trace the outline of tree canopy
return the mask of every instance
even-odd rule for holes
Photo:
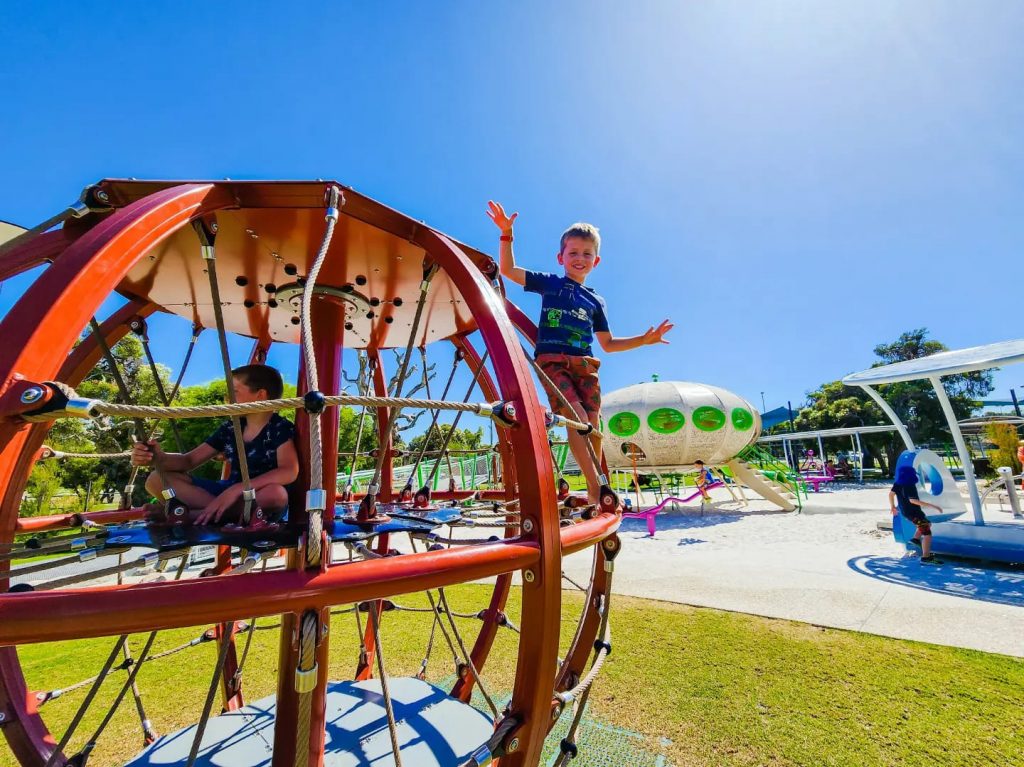
[[[861,388],[845,386],[841,381],[830,381],[808,393],[806,402],[793,421],[796,431],[815,430],[890,423],[888,418]],[[876,388],[905,425],[916,444],[945,443],[951,438],[937,395],[927,379],[883,385]],[[992,374],[989,370],[943,377],[943,384],[958,419],[968,418],[980,399],[992,390]],[[896,340],[875,346],[873,352],[878,358],[873,367],[930,355],[948,349],[942,342],[928,338],[927,328],[918,328],[901,334]],[[904,447],[897,434],[865,435],[862,442],[869,458],[878,461],[884,456],[883,468],[892,464]],[[780,433],[789,431],[788,422],[776,426],[773,432]]]

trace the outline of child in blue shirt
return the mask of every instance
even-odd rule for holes
[[[488,215],[501,232],[499,249],[500,271],[506,279],[542,296],[542,305],[535,356],[538,365],[571,406],[571,411],[564,408],[561,397],[544,382],[554,412],[594,425],[591,439],[595,454],[600,455],[599,417],[601,400],[598,370],[600,363],[592,354],[592,344],[595,337],[605,352],[624,351],[651,344],[668,343],[663,336],[674,326],[667,320],[638,336],[616,337],[610,333],[604,299],[584,283],[599,261],[600,237],[597,227],[584,223],[574,224],[562,233],[557,261],[564,271],[562,275],[526,270],[516,265],[513,250],[513,224],[518,214],[507,215],[500,204],[490,201]],[[570,448],[587,481],[589,503],[597,504],[600,490],[597,468],[590,459],[584,436],[570,428],[568,439]]]

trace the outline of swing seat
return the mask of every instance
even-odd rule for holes
[[[403,764],[419,767],[459,767],[493,734],[493,721],[480,711],[451,697],[441,689],[417,678],[389,678],[389,684]],[[329,682],[326,703],[325,767],[388,767],[394,764],[389,728],[379,680]],[[195,767],[237,767],[241,765],[269,765],[273,754],[276,696],[270,696],[232,712],[210,718],[203,735]],[[196,724],[160,738],[125,767],[185,767],[196,731]]]

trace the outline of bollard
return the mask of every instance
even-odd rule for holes
[[[1013,517],[1018,519],[1024,517],[1021,511],[1020,501],[1018,497],[1013,475],[1012,469],[1008,467],[999,467],[997,470],[1004,483],[1007,491],[1009,503],[1012,511]]]

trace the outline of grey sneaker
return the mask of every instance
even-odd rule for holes
[[[929,555],[928,557],[922,557],[919,562],[923,565],[941,566],[944,563],[933,555]]]

